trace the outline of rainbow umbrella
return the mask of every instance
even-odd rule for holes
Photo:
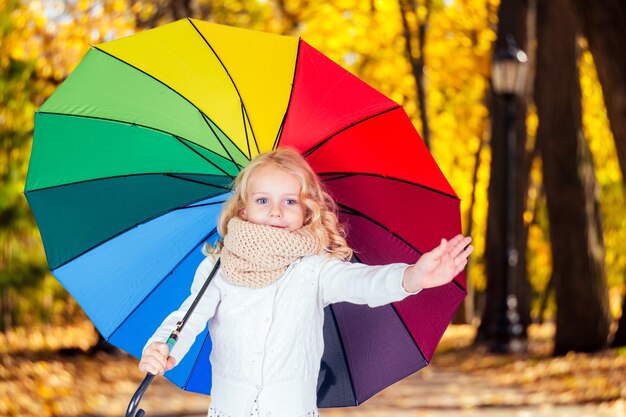
[[[348,240],[361,263],[415,262],[422,253],[460,232],[459,199],[428,152],[402,107],[337,65],[301,39],[251,31],[188,19],[92,47],[69,77],[35,114],[35,134],[25,192],[39,227],[51,271],[77,301],[107,340],[139,358],[143,345],[165,317],[185,300],[205,242],[217,239],[216,220],[234,177],[254,156],[282,145],[298,148],[305,156],[339,204],[341,220],[348,225]],[[385,387],[426,366],[466,291],[462,274],[449,285],[424,291],[395,304],[374,308],[346,303],[333,304],[325,309],[325,346],[318,386],[319,407],[357,405]],[[211,385],[210,336],[206,328],[182,362],[165,376],[184,389],[209,394]]]

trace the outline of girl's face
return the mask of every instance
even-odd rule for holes
[[[247,202],[240,214],[241,218],[252,223],[287,229],[293,231],[301,228],[304,223],[305,211],[300,199],[301,187],[297,177],[273,165],[268,165],[259,169],[249,178]]]

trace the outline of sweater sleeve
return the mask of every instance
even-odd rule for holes
[[[209,285],[196,307],[194,311],[188,319],[175,345],[170,354],[176,361],[177,365],[192,346],[198,334],[202,332],[206,327],[208,320],[214,316],[221,298],[221,294],[217,284],[216,276]],[[172,331],[175,330],[177,323],[182,320],[187,311],[199,293],[204,283],[208,277],[214,265],[214,260],[210,257],[208,257],[201,262],[196,271],[188,298],[184,301],[178,309],[165,318],[165,319],[150,339],[148,340],[143,349],[155,341],[166,342]]]
[[[410,265],[402,263],[398,263],[379,266],[370,266],[365,264],[344,262],[331,258],[325,258],[320,268],[319,284],[324,307],[330,304],[344,301],[356,304],[368,304],[371,308],[394,302],[400,301],[410,295],[417,294],[419,290],[412,293],[406,291],[402,285],[404,271]]]

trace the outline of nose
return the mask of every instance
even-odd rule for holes
[[[281,206],[276,204],[272,206],[269,214],[271,218],[278,218],[282,217],[282,212],[280,207]]]

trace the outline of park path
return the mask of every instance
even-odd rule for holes
[[[433,365],[388,388],[358,407],[343,409],[322,410],[321,417],[381,417],[385,416],[402,417],[494,417],[498,416],[517,417],[625,417],[626,402],[622,402],[602,405],[551,405],[550,398],[541,398],[542,394],[530,392],[522,387],[511,387],[494,384],[486,377],[454,370],[440,369]]]
[[[541,398],[542,394],[530,392],[522,387],[501,386],[493,383],[483,376],[461,372],[456,370],[438,369],[433,365],[388,388],[358,407],[343,409],[322,410],[321,417],[381,417],[385,416],[402,417],[498,417],[502,416],[513,417],[626,417],[626,402],[622,401],[604,404],[573,405],[553,405],[549,398]]]
[[[441,369],[433,365],[403,380],[384,390],[358,407],[327,409],[320,410],[320,417],[498,417],[502,416],[513,417],[626,417],[626,401],[622,399],[608,403],[590,404],[568,404],[561,399],[557,401],[546,394],[535,392],[526,387],[503,386],[491,382],[487,377],[451,369]],[[169,412],[162,408],[160,412],[148,412],[149,417],[204,417],[210,400],[205,397],[184,393],[174,387],[161,386],[159,395],[171,406],[177,404],[187,411]]]

